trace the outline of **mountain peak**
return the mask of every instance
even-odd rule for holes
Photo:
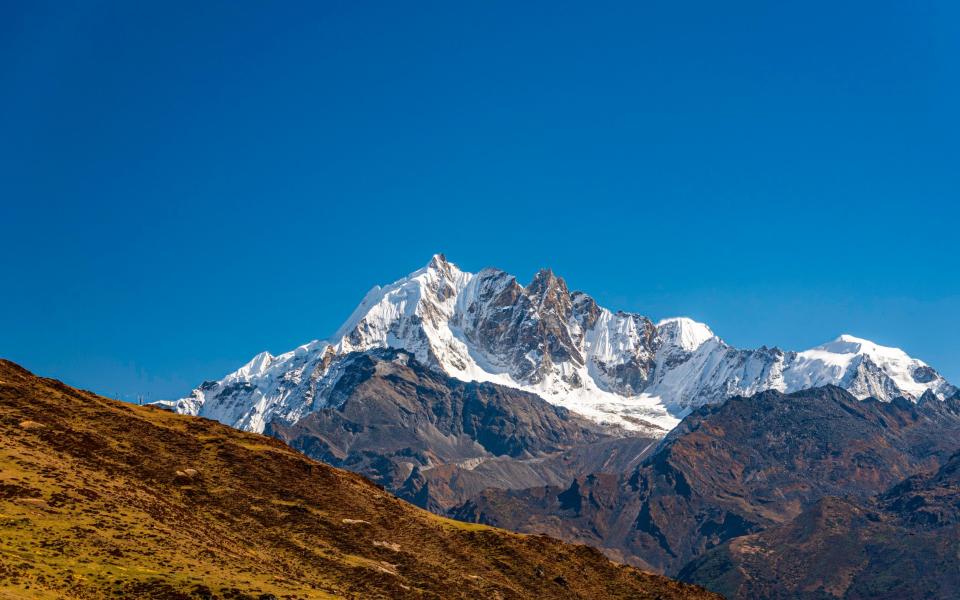
[[[431,259],[427,266],[408,276],[407,280],[416,279],[422,279],[422,275],[426,274],[428,282],[432,277],[439,281],[445,281],[452,285],[460,285],[456,282],[466,277],[472,277],[472,274],[466,274],[455,264],[448,261],[444,254],[438,253],[431,257]],[[400,280],[393,285],[400,284],[405,280]]]
[[[427,266],[428,269],[441,269],[446,268],[449,264],[444,254],[442,253],[435,253],[431,258]]]
[[[537,272],[531,282],[527,287],[527,291],[535,296],[542,296],[549,292],[556,290],[563,294],[568,293],[565,281],[560,277],[556,276],[552,269],[548,268],[543,268]]]
[[[871,341],[848,334],[842,334],[830,343],[831,347],[835,348],[837,352],[844,353],[856,353],[867,347],[877,346]]]
[[[263,351],[258,354],[246,364],[234,373],[239,379],[246,379],[261,375],[267,370],[274,358],[268,351]]]
[[[663,333],[677,346],[687,351],[694,351],[707,341],[716,336],[707,325],[687,317],[674,317],[665,319],[657,323],[657,329]]]
[[[868,340],[844,333],[839,336],[836,340],[837,341],[856,343],[873,343]]]
[[[540,268],[535,275],[535,279],[539,277],[544,277],[551,278],[555,276],[554,272],[553,272],[552,268],[548,267]]]
[[[872,396],[884,400],[891,400],[901,395],[915,401],[929,390],[939,398],[949,396],[956,389],[924,362],[911,357],[900,348],[883,346],[866,339],[844,333],[832,341],[798,353],[796,357],[796,367],[788,378],[788,384],[798,388],[832,383],[842,386],[861,398]]]
[[[834,340],[817,347],[817,349],[836,354],[863,354],[883,356],[894,356],[902,358],[908,358],[905,352],[899,348],[882,346],[869,340],[848,334],[842,334]]]

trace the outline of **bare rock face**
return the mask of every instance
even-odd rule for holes
[[[513,355],[521,327],[519,323],[523,320],[522,314],[518,317],[518,307],[522,307],[523,313],[529,309],[529,301],[522,286],[518,284],[515,278],[501,271],[486,268],[477,275],[475,283],[474,301],[470,303],[454,323],[463,330],[466,337],[478,343],[487,356],[497,357]],[[528,373],[532,369],[528,368],[523,370]]]
[[[394,349],[352,354],[340,365],[343,372],[329,394],[332,403],[293,424],[271,423],[266,431],[311,457],[361,473],[413,503],[440,512],[489,487],[516,488],[565,483],[588,465],[597,465],[597,454],[610,458],[623,451],[629,461],[654,442],[650,438],[623,437],[622,431],[603,427],[525,392],[488,383],[462,382],[421,365],[412,355]],[[601,468],[620,467],[619,458]]]
[[[511,377],[522,384],[535,385],[545,383],[552,375],[574,388],[582,388],[585,383],[582,369],[596,377],[603,388],[628,396],[642,393],[655,366],[654,357],[658,342],[656,328],[650,320],[642,316],[619,313],[614,316],[598,306],[594,300],[581,292],[570,293],[564,280],[548,269],[540,270],[526,288],[519,285],[514,277],[501,271],[487,269],[477,274],[473,297],[462,319],[458,320],[466,338],[487,361],[507,369]],[[598,336],[589,334],[611,318],[629,323],[623,329],[625,333],[640,332],[634,339],[624,339],[625,346],[618,355],[608,357],[590,353]]]
[[[526,289],[521,287],[513,277],[499,271],[485,270],[478,275],[476,294],[462,322],[464,335],[488,361],[506,368],[513,379],[530,384],[541,383],[556,360],[563,362],[571,357],[572,344],[560,326],[565,311],[569,312],[569,296],[562,281],[541,271]]]
[[[527,294],[539,318],[528,322],[528,330],[524,338],[529,347],[535,343],[538,347],[542,346],[550,363],[560,363],[570,361],[580,364],[584,364],[584,358],[572,340],[568,326],[572,312],[571,298],[565,282],[548,269],[544,269],[538,272],[526,289]]]

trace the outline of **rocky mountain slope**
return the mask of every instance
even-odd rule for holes
[[[607,428],[529,393],[490,383],[463,382],[426,367],[405,351],[389,349],[354,353],[343,359],[344,374],[328,392],[329,403],[291,425],[271,422],[265,431],[310,457],[366,475],[400,497],[439,513],[490,487],[512,489],[565,484],[581,473],[602,470],[619,472],[638,462],[643,451],[654,446],[655,439],[626,435],[621,431]]]
[[[909,476],[938,468],[960,445],[960,397],[940,401],[929,395],[914,403],[901,398],[888,403],[873,400],[861,401],[839,387],[825,387],[785,395],[771,390],[748,398],[734,397],[723,404],[702,407],[686,418],[641,465],[623,475],[595,474],[578,477],[570,486],[512,490],[488,490],[450,513],[458,518],[492,524],[519,531],[539,532],[604,548],[612,556],[674,574],[690,561],[728,540],[787,523],[825,496],[867,499]]]
[[[123,598],[264,600],[282,598],[712,598],[704,590],[612,563],[594,549],[444,519],[400,501],[360,476],[313,461],[273,439],[228,428],[216,422],[120,403],[34,376],[10,362],[0,361],[0,598]]]
[[[790,522],[759,533],[738,538],[710,551],[683,569],[680,577],[705,584],[729,598],[813,599],[834,598],[863,599],[889,599],[918,598],[953,600],[960,589],[957,549],[960,545],[960,454],[956,454],[934,473],[914,476],[869,501],[850,498],[825,497],[808,508]]]
[[[582,292],[569,292],[565,281],[548,270],[542,270],[524,287],[512,275],[492,268],[468,274],[437,254],[427,266],[390,285],[373,288],[330,341],[314,341],[277,357],[264,352],[222,380],[203,383],[189,397],[164,403],[178,412],[208,417],[245,430],[263,432],[271,421],[289,425],[334,401],[329,395],[346,369],[341,360],[351,353],[386,348],[405,349],[419,362],[460,380],[490,382],[535,393],[547,400],[600,422],[614,423],[652,436],[674,427],[691,409],[736,395],[748,395],[768,389],[789,392],[824,385],[838,385],[859,398],[873,397],[887,401],[900,396],[915,400],[928,392],[941,399],[957,389],[930,367],[898,350],[847,335],[802,353],[764,347],[744,351],[730,346],[714,335],[707,326],[682,317],[655,323],[643,315],[609,311]]]

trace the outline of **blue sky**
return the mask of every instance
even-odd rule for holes
[[[109,395],[171,397],[233,369],[264,348],[277,353],[331,334],[373,284],[389,282],[423,265],[437,251],[469,270],[496,265],[526,280],[545,265],[610,308],[641,312],[655,319],[680,314],[702,320],[733,345],[806,348],[846,332],[903,348],[960,382],[960,284],[956,233],[960,182],[960,9],[955,1],[903,3],[867,2],[382,3],[348,2],[21,2],[0,7],[0,252],[0,354],[42,374]]]

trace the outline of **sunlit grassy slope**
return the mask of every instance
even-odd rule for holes
[[[310,460],[270,438],[236,431],[215,422],[117,402],[34,376],[14,364],[0,360],[0,599],[21,598],[504,598],[689,598],[712,597],[702,590],[610,562],[597,551],[536,536],[522,536],[495,529],[443,519],[399,501],[361,477]]]

